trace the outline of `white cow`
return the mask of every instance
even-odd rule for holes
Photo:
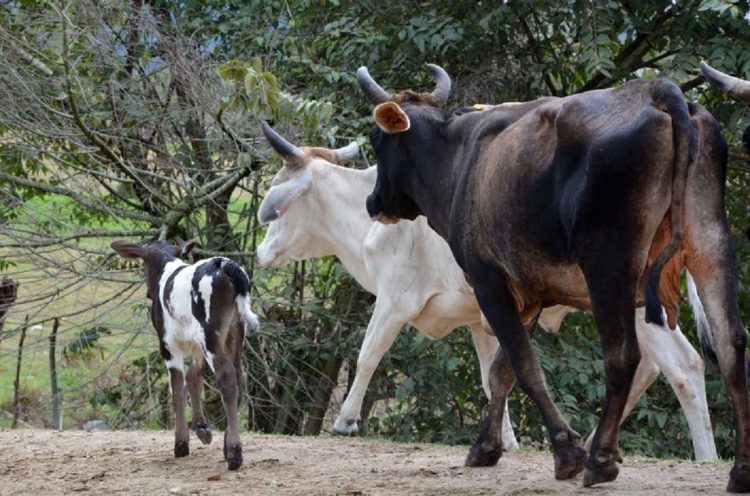
[[[484,329],[482,316],[473,292],[455,261],[446,242],[429,227],[424,217],[387,226],[371,220],[365,208],[365,199],[375,184],[377,169],[355,170],[338,166],[355,157],[358,150],[355,143],[338,150],[294,146],[263,122],[263,131],[270,144],[285,160],[285,165],[276,176],[259,209],[259,222],[269,225],[266,236],[256,252],[261,266],[277,267],[290,262],[331,255],[336,255],[357,282],[376,296],[375,306],[359,355],[354,382],[333,427],[336,433],[350,435],[358,433],[357,423],[365,393],[373,372],[406,322],[432,339],[442,339],[458,327],[468,326],[479,358],[483,387],[489,398],[488,372],[499,344],[495,336]],[[716,459],[716,453],[705,394],[703,361],[678,328],[674,331],[645,322],[643,308],[636,312],[636,329],[642,356],[625,412],[626,416],[661,370],[673,388],[684,410],[692,436],[696,459]],[[564,316],[574,309],[558,306],[544,309],[538,322],[546,331],[557,332]],[[503,425],[503,442],[506,449],[518,448],[506,409]]]

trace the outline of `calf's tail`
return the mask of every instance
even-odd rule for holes
[[[221,269],[230,279],[234,288],[236,296],[235,302],[243,327],[245,335],[256,333],[259,329],[259,321],[257,315],[250,309],[250,280],[245,270],[232,260],[228,259],[222,262]]]

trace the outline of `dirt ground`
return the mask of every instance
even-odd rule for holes
[[[103,432],[22,430],[0,430],[0,495],[118,494],[139,495],[251,494],[257,495],[361,495],[422,494],[426,495],[545,494],[585,494],[595,496],[618,494],[658,495],[671,494],[722,494],[725,487],[730,466],[727,462],[705,463],[626,458],[617,481],[590,489],[581,488],[581,475],[570,481],[554,481],[551,453],[525,451],[506,453],[497,467],[476,469],[462,467],[467,448],[420,444],[399,444],[363,439],[324,437],[308,438],[243,434],[246,461],[238,472],[228,472],[222,459],[221,434],[214,433],[214,443],[204,447],[193,437],[190,457],[179,459],[172,458],[173,433],[128,431]]]

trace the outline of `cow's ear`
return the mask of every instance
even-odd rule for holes
[[[179,255],[180,258],[187,256],[198,244],[198,239],[194,238],[187,241],[180,246]]]
[[[408,116],[400,107],[396,102],[386,102],[378,105],[375,109],[373,114],[377,125],[386,133],[393,134],[404,132],[410,128],[410,121]]]
[[[144,248],[140,246],[133,243],[122,240],[113,241],[110,246],[123,258],[144,258],[145,253]]]
[[[261,203],[258,212],[258,219],[263,226],[279,218],[285,212],[292,202],[309,189],[312,181],[312,174],[308,168],[304,168],[299,176],[277,185],[273,186]]]

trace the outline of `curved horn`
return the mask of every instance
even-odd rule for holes
[[[273,149],[285,159],[296,159],[300,160],[304,158],[304,153],[302,149],[294,145],[289,142],[274,130],[271,127],[266,121],[260,121],[262,130],[265,137]]]
[[[449,74],[442,68],[435,64],[426,64],[436,82],[435,90],[432,92],[432,96],[441,103],[445,103],[449,96],[452,84]]]
[[[357,70],[356,75],[357,81],[361,89],[371,102],[376,105],[382,103],[392,100],[392,96],[380,87],[369,74],[368,70],[364,65]]]
[[[721,72],[711,67],[703,61],[700,61],[700,68],[707,80],[720,89],[726,92],[735,99],[750,103],[750,81],[740,79]]]
[[[347,145],[343,147],[333,150],[336,155],[341,163],[345,163],[352,160],[358,156],[359,152],[359,146],[356,142],[352,142]]]

